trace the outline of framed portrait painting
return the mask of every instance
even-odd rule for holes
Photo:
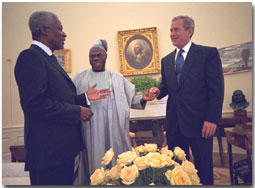
[[[157,31],[155,26],[151,28],[146,28],[133,30],[119,31],[118,32],[119,58],[120,56],[120,72],[125,76],[138,75],[149,74],[160,73],[160,67],[158,50],[158,46]]]
[[[53,52],[56,57],[58,61],[58,62],[67,73],[71,73],[71,50],[69,49],[65,49],[61,50],[56,50]]]

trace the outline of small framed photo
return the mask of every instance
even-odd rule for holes
[[[151,28],[146,28],[131,30],[122,31],[118,31],[118,43],[119,47],[120,67],[120,72],[125,76],[138,75],[149,74],[160,73],[160,66],[158,48],[157,30],[155,26]]]
[[[57,58],[58,62],[67,73],[71,73],[71,50],[69,49],[65,49],[61,50],[56,50],[53,52],[54,54]]]

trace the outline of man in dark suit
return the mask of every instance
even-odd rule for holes
[[[15,75],[19,91],[21,106],[23,110],[25,123],[24,130],[25,147],[26,159],[25,170],[30,171],[30,179],[32,185],[70,185],[73,183],[74,169],[74,159],[83,148],[81,130],[81,121],[88,121],[93,114],[88,107],[89,100],[95,100],[100,98],[104,98],[110,94],[110,90],[95,90],[93,86],[85,93],[77,96],[75,86],[70,78],[58,63],[55,56],[51,53],[55,50],[63,49],[64,43],[66,37],[61,23],[56,15],[50,12],[42,11],[32,13],[29,22],[29,26],[32,34],[33,42],[30,48],[21,52],[17,60],[15,68]]]
[[[177,47],[173,52],[163,58],[161,62],[162,69],[161,73],[162,77],[162,81],[159,86],[150,89],[150,93],[159,99],[168,95],[166,114],[166,124],[167,142],[170,150],[179,145],[185,152],[189,160],[189,147],[191,147],[195,165],[198,170],[198,174],[203,185],[213,185],[213,164],[212,160],[213,142],[213,136],[221,118],[224,93],[224,82],[222,70],[222,66],[219,54],[216,48],[197,45],[190,41],[194,31],[194,23],[193,19],[187,16],[179,16],[172,19],[172,23],[170,29],[171,35],[170,35],[173,45]]]

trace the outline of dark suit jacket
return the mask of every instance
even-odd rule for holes
[[[222,70],[222,66],[219,54],[216,48],[197,45],[193,43],[192,44],[185,60],[181,76],[179,86],[177,83],[175,68],[175,56],[176,50],[161,59],[162,72],[161,70],[162,78],[162,83],[159,85],[160,93],[158,100],[168,95],[166,114],[166,129],[168,134],[174,134],[179,126],[182,133],[187,137],[192,137],[201,136],[201,132],[204,120],[218,124],[221,118],[222,108],[224,93],[224,82]]]
[[[87,106],[86,99],[84,94],[77,96],[75,87],[72,81],[63,69],[54,62],[42,49],[35,45],[30,45],[32,46],[19,54],[15,68],[15,75],[18,86],[20,97],[20,101],[24,114],[25,125],[24,126],[24,132],[26,159],[25,170],[41,169],[56,166],[74,158],[83,147],[82,142],[80,115],[80,105]]]

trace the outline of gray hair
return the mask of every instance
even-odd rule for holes
[[[143,48],[142,44],[138,42],[138,44],[137,42],[134,46],[138,45],[142,52]]]
[[[29,19],[29,27],[31,31],[33,39],[40,37],[41,33],[41,27],[46,27],[48,26],[56,20],[58,20],[58,18],[54,13],[46,11],[37,11],[32,14]]]
[[[195,25],[194,21],[191,17],[187,16],[177,16],[173,18],[172,21],[173,22],[177,20],[181,20],[179,19],[183,20],[183,26],[185,30],[189,30],[187,29],[192,28],[192,32],[193,31],[190,38],[192,37],[194,33]]]

